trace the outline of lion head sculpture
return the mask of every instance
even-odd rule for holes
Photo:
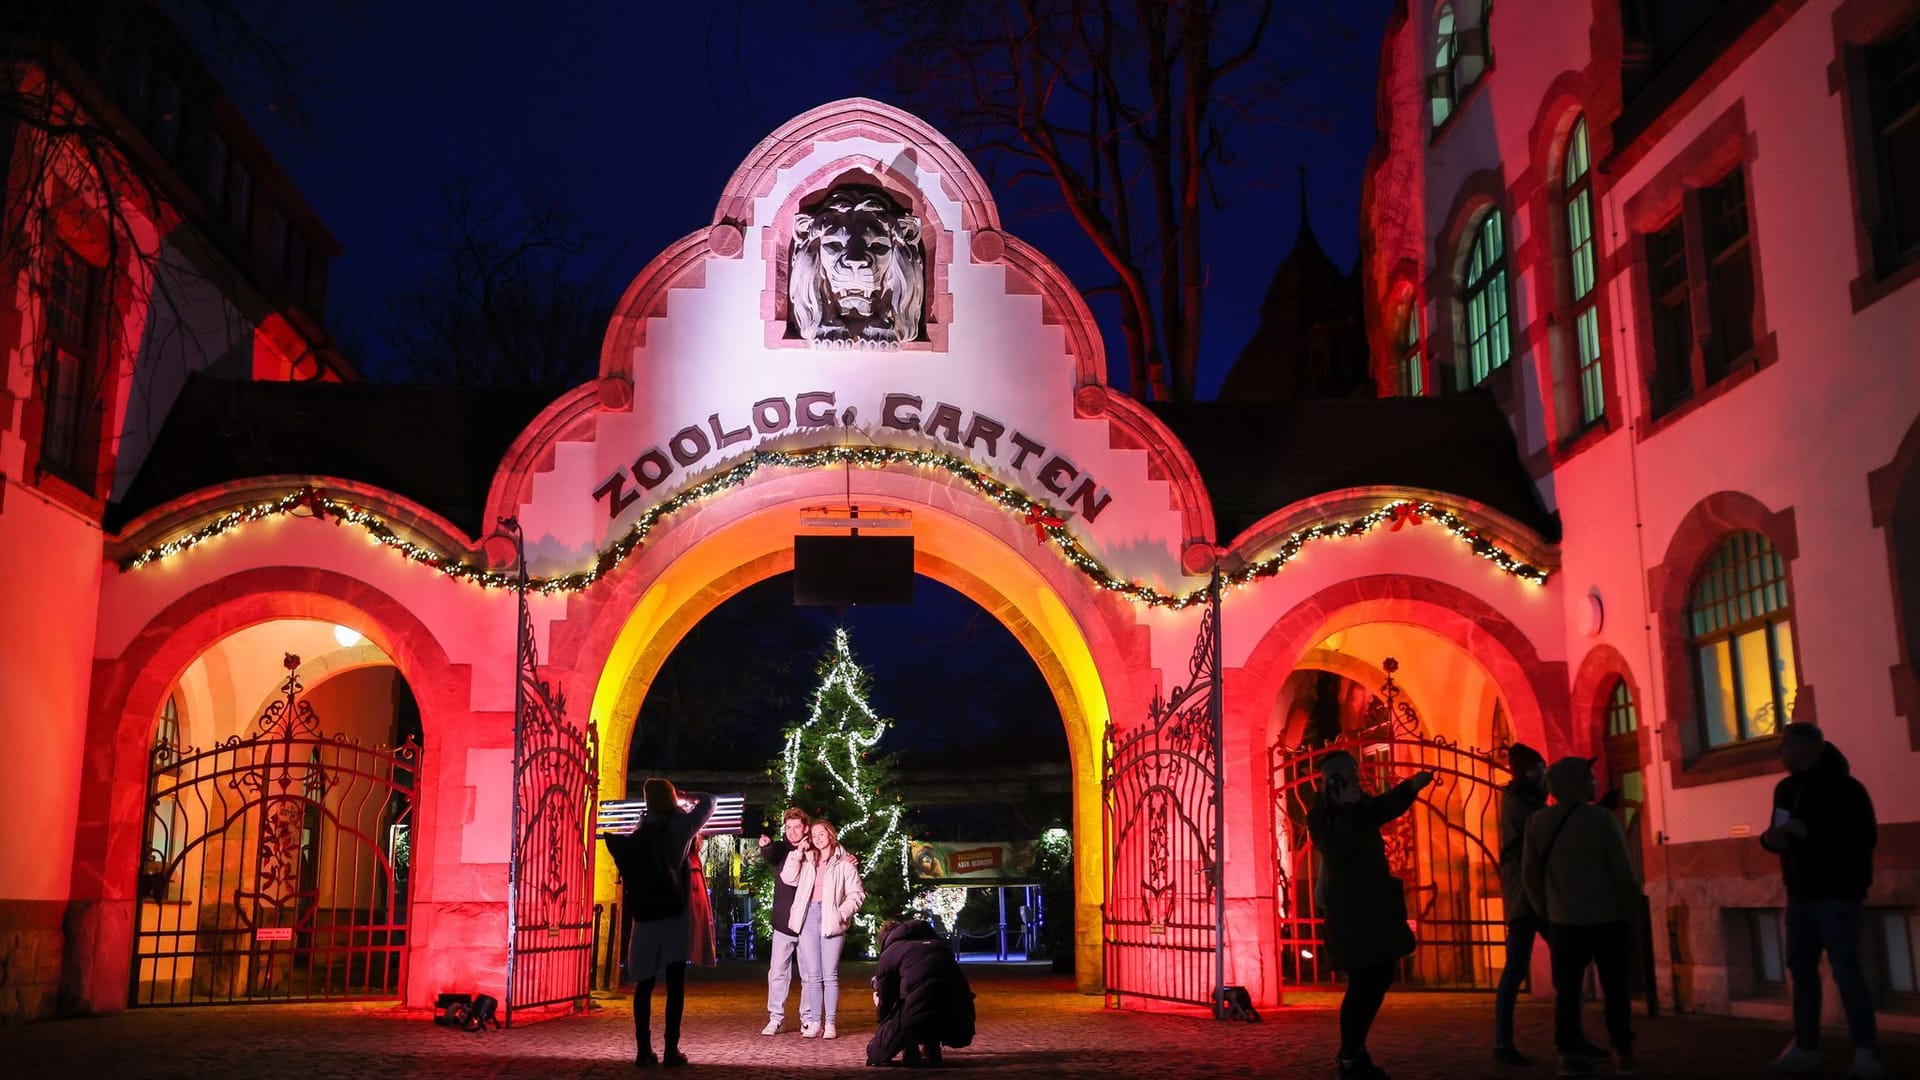
[[[925,300],[925,258],[920,220],[900,208],[879,189],[854,185],[835,186],[811,211],[796,214],[788,286],[791,321],[801,337],[819,345],[889,348],[922,337]]]

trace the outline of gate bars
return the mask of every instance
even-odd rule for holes
[[[552,1006],[586,1007],[591,990],[596,923],[592,896],[599,757],[597,733],[590,722],[577,727],[566,720],[564,694],[542,679],[526,592],[527,576],[523,531],[516,519],[501,518],[500,530],[514,542],[517,568],[517,657],[511,859],[509,865],[509,938],[505,1022],[510,1028],[521,1013]]]
[[[422,750],[411,736],[394,748],[324,732],[299,679],[300,657],[287,653],[279,696],[264,709],[250,734],[234,735],[203,750],[164,739],[153,746],[147,798],[147,852],[139,880],[128,1003],[134,1007],[398,998],[407,970],[409,832]]]
[[[1224,828],[1224,807],[1220,787],[1224,713],[1219,688],[1221,579],[1216,569],[1188,666],[1188,682],[1163,695],[1156,689],[1145,723],[1122,735],[1110,724],[1104,740],[1103,813],[1105,892],[1103,903],[1104,975],[1108,1004],[1131,997],[1207,1007],[1220,1017],[1225,969],[1225,899],[1219,859]]]

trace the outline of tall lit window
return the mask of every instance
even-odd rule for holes
[[[1422,351],[1420,337],[1419,312],[1417,304],[1410,302],[1406,307],[1402,323],[1396,358],[1397,393],[1401,396],[1415,397],[1423,395]]]
[[[45,306],[46,344],[40,380],[44,403],[41,461],[44,468],[91,490],[93,457],[87,442],[90,427],[89,404],[94,397],[92,384],[97,368],[99,318],[97,310],[101,274],[64,243],[49,244],[48,288]]]
[[[1459,54],[1459,44],[1456,34],[1455,15],[1451,4],[1444,4],[1437,10],[1435,26],[1433,72],[1428,83],[1433,125],[1437,128],[1449,118],[1457,101],[1457,95],[1454,83],[1454,66]]]
[[[1687,612],[1705,748],[1775,735],[1790,716],[1797,685],[1793,656],[1793,631],[1784,560],[1763,534],[1743,531],[1727,537],[1696,580]]]
[[[1920,19],[1864,50],[1871,145],[1879,192],[1878,221],[1869,223],[1874,239],[1876,270],[1884,275],[1920,258]]]
[[[1611,737],[1635,733],[1638,727],[1637,713],[1628,687],[1624,679],[1616,678],[1607,700],[1606,713],[1607,735]]]
[[[1494,371],[1507,363],[1509,356],[1508,296],[1503,230],[1498,209],[1487,212],[1474,231],[1467,266],[1463,296],[1466,319],[1469,385],[1479,385]]]
[[[1602,418],[1605,408],[1603,371],[1597,304],[1592,181],[1588,134],[1584,117],[1577,118],[1567,140],[1563,176],[1563,198],[1567,219],[1568,259],[1577,378],[1582,428]]]

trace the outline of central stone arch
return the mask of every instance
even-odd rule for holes
[[[1147,695],[1147,634],[1125,601],[1101,592],[1008,511],[934,473],[859,469],[798,472],[754,480],[702,504],[692,518],[656,533],[651,545],[619,573],[613,596],[601,596],[553,627],[553,664],[572,673],[569,697],[590,703],[602,747],[601,797],[626,798],[624,764],[643,698],[669,653],[697,622],[741,589],[792,568],[799,509],[829,499],[912,512],[917,572],[965,594],[1006,625],[1034,659],[1054,696],[1065,725],[1071,763],[1076,907],[1076,979],[1083,992],[1102,988],[1101,916],[1103,848],[1101,802],[1102,752],[1111,717]],[[603,865],[595,893],[600,900],[613,899],[612,870]]]

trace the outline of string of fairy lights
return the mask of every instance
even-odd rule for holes
[[[879,468],[906,465],[941,472],[968,486],[1023,521],[1098,587],[1144,605],[1178,610],[1205,602],[1211,584],[1184,591],[1170,591],[1113,574],[1079,539],[1047,503],[989,475],[962,458],[938,450],[868,445],[753,451],[734,464],[648,508],[584,570],[528,578],[527,588],[545,595],[581,592],[617,568],[639,548],[657,525],[693,505],[740,486],[764,469]],[[375,541],[452,578],[490,589],[515,588],[517,575],[410,540],[377,513],[316,487],[308,487],[227,511],[185,533],[121,559],[120,568],[128,572],[173,557],[246,525],[286,516],[307,516],[361,529]],[[1396,499],[1352,517],[1315,523],[1286,535],[1270,554],[1222,575],[1222,585],[1231,590],[1279,573],[1308,546],[1322,540],[1358,537],[1384,525],[1393,531],[1431,521],[1477,556],[1518,580],[1544,586],[1549,572],[1524,560],[1444,505],[1425,499]]]

